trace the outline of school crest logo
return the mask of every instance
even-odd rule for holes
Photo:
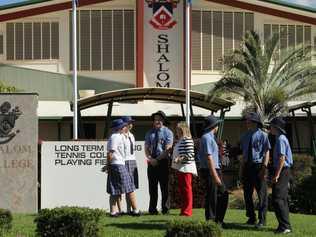
[[[153,15],[150,21],[149,22],[155,29],[162,30],[166,30],[171,28],[175,25],[176,25],[177,21],[174,20],[173,15],[173,9],[176,8],[180,0],[146,0],[148,7],[153,9]]]
[[[10,103],[6,101],[0,106],[0,144],[4,144],[8,142],[14,138],[17,133],[19,133],[19,130],[13,131],[12,131],[15,125],[15,122],[19,117],[22,113],[19,109],[19,107],[14,107],[16,108],[11,109],[11,105]]]

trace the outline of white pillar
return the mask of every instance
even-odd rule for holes
[[[72,59],[73,64],[73,114],[73,139],[78,139],[78,106],[77,102],[78,98],[77,81],[77,13],[76,15],[77,7],[77,2],[78,1],[74,0],[72,2],[72,39],[73,51],[72,49],[73,55],[72,54],[73,60]]]

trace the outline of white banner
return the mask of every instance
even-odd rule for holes
[[[184,88],[183,69],[184,71],[183,52],[183,39],[184,1],[177,0],[165,1],[146,0],[144,3],[144,83],[145,87],[157,87],[180,88]]]
[[[51,208],[63,206],[78,206],[94,208],[99,208],[109,210],[109,194],[106,193],[106,184],[107,174],[100,171],[106,162],[106,142],[100,141],[78,141],[76,142],[43,142],[42,146],[41,169],[41,208]],[[140,141],[136,143],[136,153],[139,176],[139,188],[136,192],[138,206],[140,210],[147,211],[149,203],[148,183],[147,174],[147,164],[145,160],[144,149],[144,142]],[[123,210],[125,210],[125,198],[123,198]],[[160,206],[160,201],[157,205]]]

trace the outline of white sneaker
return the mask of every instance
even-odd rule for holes
[[[286,229],[282,230],[278,230],[274,233],[277,234],[288,234],[292,232],[292,230],[290,229]]]

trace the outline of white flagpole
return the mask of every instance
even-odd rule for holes
[[[77,9],[77,4],[76,0],[73,0],[72,3],[72,39],[73,51],[72,49],[73,55],[72,54],[73,60],[72,59],[73,64],[73,114],[73,139],[78,139],[78,106],[77,102],[78,96],[77,91],[77,15],[76,13]]]
[[[191,31],[190,22],[191,24],[190,18],[191,0],[187,0],[186,3],[186,13],[185,26],[186,24],[185,31],[185,43],[186,41],[185,50],[186,55],[185,56],[186,60],[185,65],[185,77],[186,95],[186,122],[189,128],[190,126],[190,91],[191,71],[191,50],[190,52],[191,40],[190,35]]]

